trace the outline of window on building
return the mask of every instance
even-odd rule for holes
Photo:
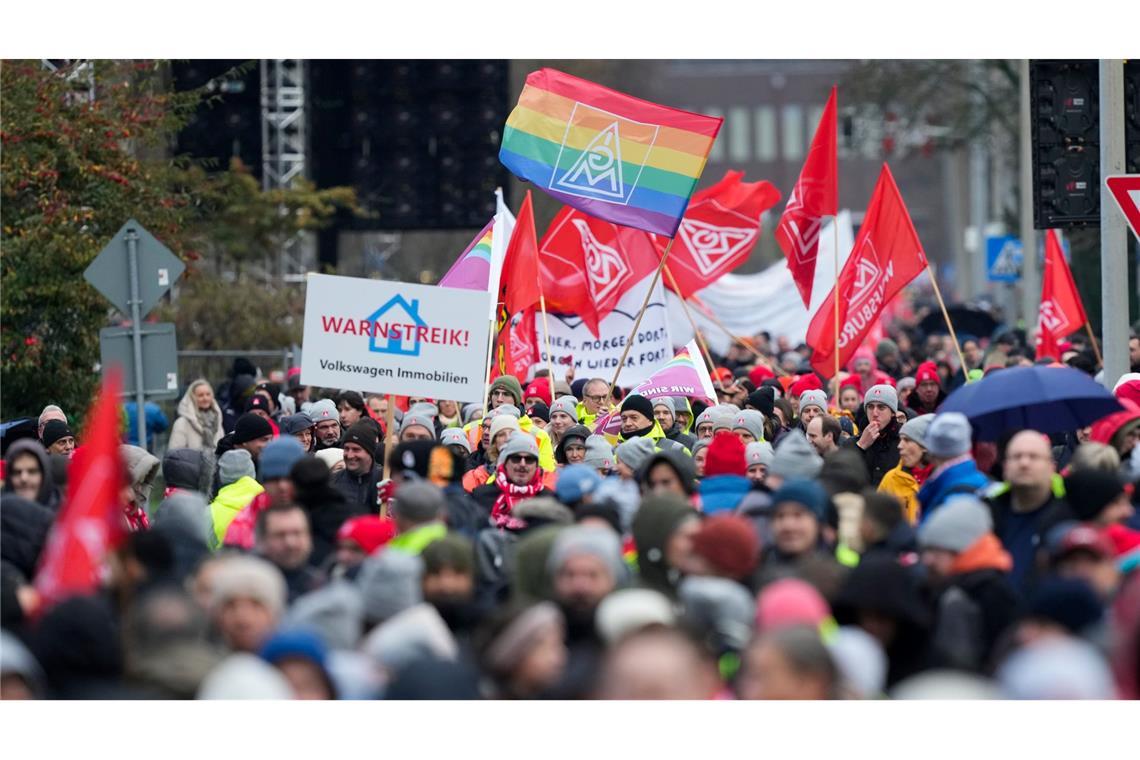
[[[760,161],[768,162],[777,159],[778,140],[775,109],[771,106],[760,106],[755,109],[756,158]]]
[[[729,160],[733,162],[745,162],[751,159],[749,121],[749,110],[745,107],[733,107],[729,109],[725,125],[728,131],[727,138]]]
[[[804,129],[803,108],[798,105],[787,105],[783,107],[781,116],[782,120],[781,132],[782,150],[783,158],[788,161],[801,159],[804,154]]]

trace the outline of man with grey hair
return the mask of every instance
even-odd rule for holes
[[[60,407],[56,405],[46,405],[38,419],[37,439],[41,441],[43,440],[44,429],[48,422],[54,420],[58,420],[67,423],[67,417]]]
[[[397,535],[388,545],[389,549],[394,549],[418,556],[428,544],[446,535],[447,529],[443,521],[446,513],[446,504],[442,491],[433,484],[423,481],[416,481],[400,485],[394,500],[390,502],[391,513],[397,529]]]
[[[578,406],[578,416],[579,422],[593,429],[599,415],[606,414],[609,410],[611,396],[608,382],[601,378],[592,378],[584,386],[582,392],[582,401]]]

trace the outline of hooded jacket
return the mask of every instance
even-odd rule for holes
[[[929,516],[947,500],[954,495],[975,493],[989,485],[990,481],[977,467],[976,463],[972,458],[946,468],[926,481],[918,491],[917,496],[921,510],[921,521],[925,521]]]
[[[565,449],[568,439],[574,438],[579,439],[583,446],[591,434],[590,429],[583,425],[574,425],[567,429],[555,450],[555,459],[558,464],[563,465],[567,464]]]
[[[227,485],[220,489],[210,506],[215,548],[223,545],[227,529],[236,516],[251,503],[256,496],[264,492],[264,488],[255,480],[248,476],[243,476],[236,481]]]
[[[632,532],[637,551],[637,562],[642,585],[661,592],[672,598],[676,597],[677,584],[680,580],[680,572],[669,565],[665,553],[668,541],[685,520],[699,517],[698,513],[679,496],[671,494],[645,496],[633,519]]]
[[[11,478],[11,465],[15,458],[21,454],[30,453],[38,460],[42,476],[41,483],[35,498],[35,502],[54,511],[60,505],[60,496],[53,483],[51,462],[43,446],[33,439],[20,439],[11,444],[5,457],[5,478],[4,489],[6,493],[12,491]]]
[[[918,499],[919,485],[916,479],[903,465],[901,461],[896,467],[888,471],[878,485],[878,491],[891,495],[898,499],[902,506],[905,518],[911,524],[916,523],[919,515],[919,504]]]
[[[214,464],[212,452],[204,449],[182,448],[168,450],[162,461],[162,472],[166,487],[194,491],[207,495],[211,492]]]
[[[944,667],[982,672],[988,664],[995,644],[1001,635],[1021,614],[1022,598],[1009,582],[1008,573],[1012,566],[1012,560],[994,534],[988,533],[957,555],[950,569],[950,576],[936,587],[935,625],[932,640],[936,656]]]
[[[192,394],[198,386],[207,381],[199,380],[191,384],[177,406],[177,418],[173,424],[168,443],[168,449],[187,448],[213,451],[224,434],[223,428],[224,424],[223,413],[215,397],[212,408],[218,419],[218,425],[212,440],[207,441],[201,424],[198,419],[196,402]]]
[[[34,576],[49,532],[55,517],[53,512],[39,503],[27,500],[12,493],[5,493],[0,499],[0,559],[15,566],[29,583]]]

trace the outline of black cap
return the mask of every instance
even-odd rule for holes
[[[50,420],[45,424],[42,442],[44,447],[47,448],[61,439],[75,436],[66,422],[61,420]]]
[[[233,441],[234,445],[244,443],[264,437],[273,435],[273,429],[269,422],[263,417],[248,411],[238,418],[233,434]]]
[[[647,398],[639,394],[630,394],[623,402],[621,406],[621,412],[630,411],[635,411],[640,413],[652,422],[655,419],[652,402]]]

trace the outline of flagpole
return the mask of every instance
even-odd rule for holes
[[[610,394],[612,399],[613,390],[616,386],[618,378],[634,342],[640,323],[654,291],[660,279],[661,273],[664,268],[673,243],[675,238],[670,237],[660,260],[635,321],[625,348],[623,352],[610,385]]]
[[[718,386],[723,390],[724,386],[720,379],[716,375],[715,368],[715,364],[712,359],[711,354],[705,341],[699,330],[684,298],[678,293],[678,286],[667,264],[664,268],[665,274],[674,292],[680,299],[685,314],[693,330],[697,342],[703,353],[704,359],[707,361],[710,375]]]
[[[550,337],[544,293],[540,291],[540,306],[542,314],[549,376],[551,397],[553,402],[554,397],[554,377],[552,355],[550,344]]]
[[[483,412],[484,417],[487,412],[488,397],[493,356],[492,357],[496,332],[497,319],[490,320],[490,328],[488,334],[487,357],[484,384],[484,388],[482,396]]]
[[[967,365],[950,318],[934,273],[928,261],[926,267],[928,273],[937,299],[945,320],[959,358],[965,382],[969,383],[968,370]]]
[[[392,452],[389,448],[389,444],[393,436],[394,413],[395,399],[392,394],[387,394],[387,402],[385,414],[385,422],[384,433],[385,439],[383,469],[382,470],[382,480],[387,481],[390,477],[390,461]],[[381,518],[386,517],[387,509],[387,499],[381,502],[379,514]]]
[[[833,397],[838,405],[839,390],[840,356],[840,349],[839,345],[840,329],[839,254],[838,216],[834,216],[833,220],[834,242],[834,271],[835,275],[834,294],[834,373],[833,380],[834,386]]]
[[[1085,323],[1085,327],[1091,343],[1099,367],[1103,368],[1104,364],[1102,356],[1096,340],[1092,330],[1090,321],[1086,319]]]

